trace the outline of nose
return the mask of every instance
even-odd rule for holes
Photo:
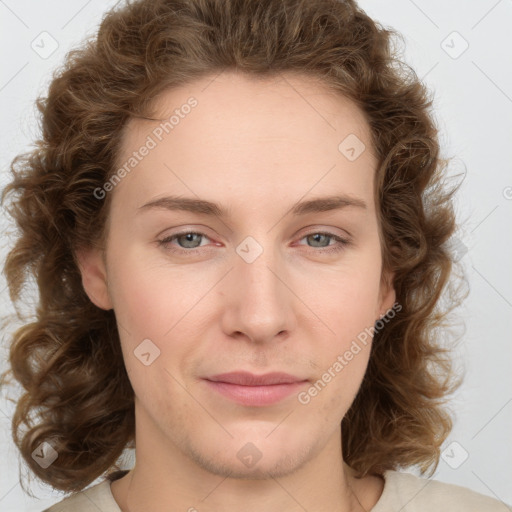
[[[242,242],[238,247],[233,259],[234,268],[227,277],[224,284],[224,296],[226,300],[223,309],[222,326],[226,334],[259,344],[286,339],[296,326],[296,310],[298,300],[292,290],[293,286],[291,274],[287,271],[283,256],[277,250],[273,250],[268,243],[266,247],[250,238],[246,243]]]

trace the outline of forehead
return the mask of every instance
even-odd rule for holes
[[[300,199],[297,195],[335,191],[370,196],[375,163],[369,126],[362,111],[349,99],[329,89],[326,85],[311,77],[287,74],[257,79],[236,73],[223,72],[162,93],[154,102],[155,121],[131,119],[125,130],[118,165],[125,163],[135,151],[150,143],[151,148],[116,189],[115,194],[128,187],[139,196],[154,197],[164,190],[207,198],[222,184],[224,197],[229,192],[242,198],[249,187],[255,197]]]
[[[204,77],[188,84],[164,91],[150,103],[155,121],[131,118],[126,129],[123,147],[131,147],[141,136],[162,125],[162,137],[171,134],[176,141],[180,140],[180,133],[184,136],[190,135],[185,125],[192,124],[199,142],[201,135],[209,134],[209,140],[201,139],[203,144],[212,139],[227,143],[227,137],[236,137],[238,144],[245,133],[261,139],[281,136],[291,139],[306,138],[315,144],[327,134],[339,137],[354,134],[369,142],[370,130],[364,114],[352,100],[333,90],[318,78],[294,73],[280,74],[269,77],[253,77],[245,74],[225,71],[218,75]],[[190,109],[191,97],[196,105]],[[374,149],[367,146],[370,153]],[[194,122],[200,116],[200,122]],[[188,118],[188,123],[182,122]]]

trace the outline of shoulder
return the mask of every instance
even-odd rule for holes
[[[425,512],[438,509],[447,512],[512,512],[512,507],[498,500],[476,492],[461,486],[445,483],[435,480],[418,477],[412,474],[394,471],[388,471],[384,474],[385,484],[381,497],[371,512],[388,512],[400,509],[409,512]]]
[[[111,481],[107,478],[101,482],[82,491],[73,494],[65,498],[59,502],[41,512],[72,512],[122,512],[115,501],[111,492],[110,485]]]

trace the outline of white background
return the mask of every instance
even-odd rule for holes
[[[510,370],[512,357],[512,143],[512,0],[400,0],[394,1],[360,0],[361,7],[383,25],[393,27],[405,36],[405,59],[434,93],[436,117],[442,135],[443,156],[455,156],[451,166],[452,173],[467,172],[458,196],[457,207],[460,218],[467,220],[457,235],[461,257],[470,286],[470,296],[457,312],[465,328],[462,342],[457,352],[466,371],[466,380],[451,402],[456,424],[445,446],[447,450],[434,476],[438,480],[462,485],[512,504],[512,374]],[[65,53],[80,42],[85,35],[92,35],[106,10],[115,4],[115,0],[49,0],[42,2],[23,0],[0,0],[0,46],[2,53],[0,81],[0,189],[7,183],[7,167],[15,155],[25,150],[37,136],[34,101],[38,95],[44,94],[53,70],[62,63]],[[11,439],[10,428],[12,405],[0,397],[0,509],[6,512],[39,511],[62,498],[63,494],[36,482],[30,487],[37,498],[26,497],[20,486],[19,477],[26,474]],[[44,30],[58,42],[58,49],[44,59],[30,46],[39,44]],[[0,315],[9,314],[12,310],[2,275],[0,282]],[[8,220],[1,218],[0,260],[4,261],[9,241],[5,235]],[[6,333],[2,333],[0,371],[6,368]]]

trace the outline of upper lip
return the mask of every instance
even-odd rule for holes
[[[251,386],[273,385],[280,384],[284,384],[300,382],[308,380],[282,372],[273,372],[262,375],[258,375],[243,371],[237,371],[235,372],[224,373],[209,377],[206,380],[217,382],[221,382],[240,385]]]

